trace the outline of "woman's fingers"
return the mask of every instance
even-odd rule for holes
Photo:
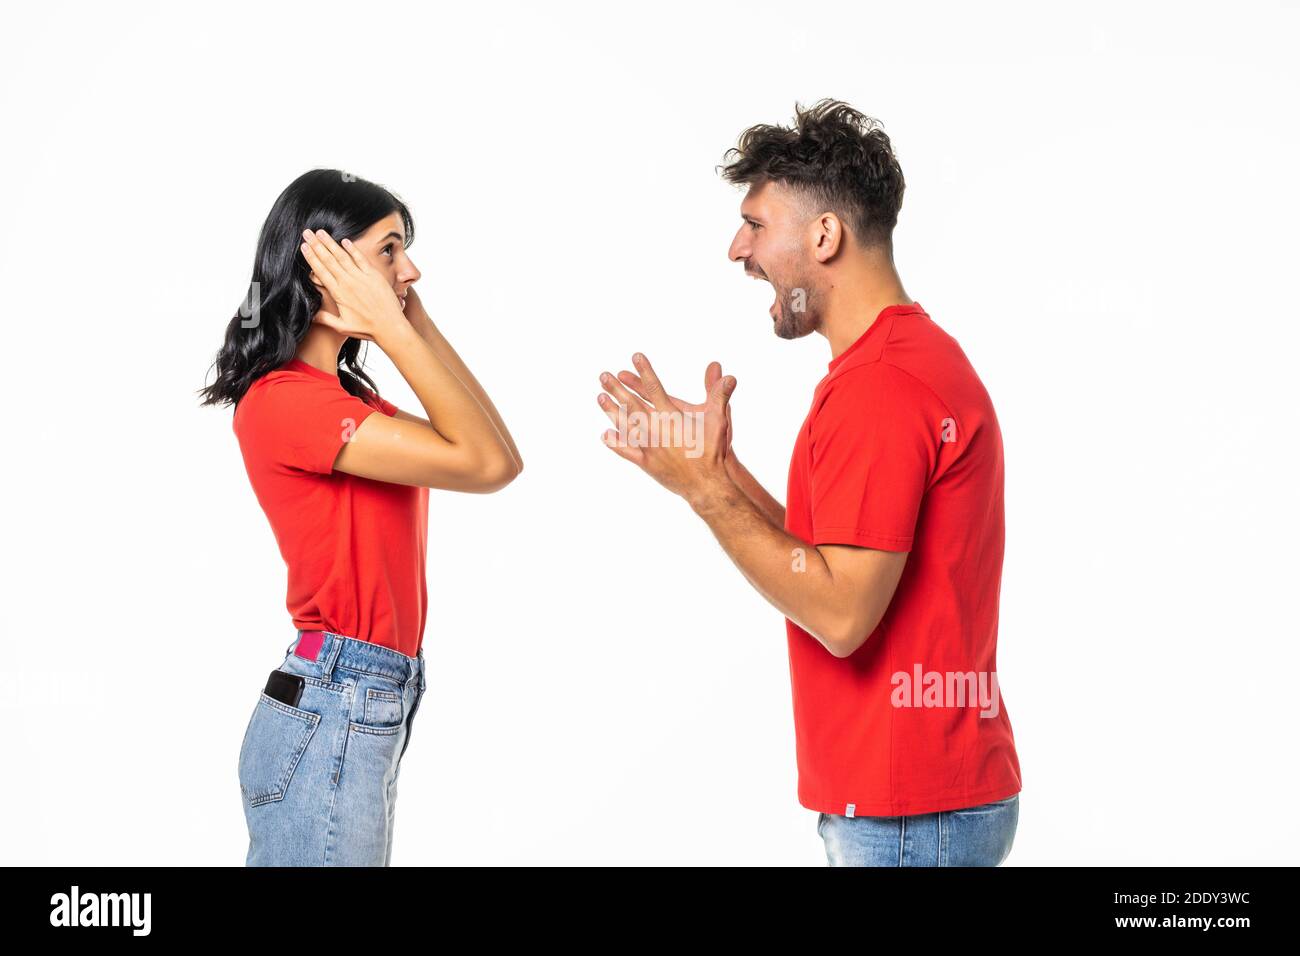
[[[345,323],[339,316],[320,310],[315,317],[316,321],[335,331],[350,337],[369,341],[373,341],[373,337],[368,333],[362,332],[352,327],[349,323]]]
[[[343,273],[351,272],[353,266],[360,272],[368,272],[369,268],[365,261],[365,256],[361,255],[352,244],[351,238],[343,237],[343,241],[347,246],[340,246],[334,241],[334,237],[322,229],[317,229],[316,234],[321,244],[327,250]]]
[[[300,250],[312,271],[329,292],[333,295],[337,292],[338,277],[329,268],[326,262],[318,252],[318,246],[305,241],[300,246]]]
[[[319,277],[328,283],[332,279],[336,284],[345,274],[340,264],[327,246],[321,239],[322,230],[313,231],[304,229],[303,233],[305,244],[315,258],[313,265]]]
[[[339,316],[321,310],[316,313],[315,318],[319,323],[329,328],[341,332],[345,331],[341,327],[341,320]]]
[[[370,267],[364,256],[355,246],[349,238],[345,237],[342,242],[343,248],[361,272],[365,273],[370,271]]]
[[[348,274],[351,257],[346,254],[323,228],[314,231],[304,230],[304,235],[312,249],[324,266],[336,280],[341,280]]]

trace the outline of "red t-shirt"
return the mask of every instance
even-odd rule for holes
[[[421,646],[427,611],[426,555],[428,489],[364,478],[333,470],[333,464],[344,443],[367,416],[378,410],[393,417],[397,407],[370,392],[374,406],[345,391],[338,377],[295,358],[256,380],[237,404],[232,422],[256,498],[267,516],[288,570],[287,606],[296,629],[323,630],[389,647],[413,658]]]
[[[786,619],[801,805],[827,814],[890,816],[936,812],[1004,799],[1021,791],[1021,779],[1012,728],[996,682],[996,642],[1004,537],[1002,437],[990,398],[960,347],[916,304],[888,306],[855,343],[829,363],[795,445],[789,475],[785,530],[812,545],[843,544],[909,553],[900,582],[880,625],[850,657],[838,658],[799,626]]]

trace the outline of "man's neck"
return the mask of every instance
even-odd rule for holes
[[[819,330],[829,341],[833,360],[855,343],[874,323],[881,312],[890,305],[911,305],[913,301],[907,294],[893,265],[892,256],[882,254],[863,258],[860,262],[839,271],[827,293],[822,325]]]

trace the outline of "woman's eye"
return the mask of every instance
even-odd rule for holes
[[[391,256],[393,247],[394,246],[390,243],[381,250],[381,254],[387,253]]]

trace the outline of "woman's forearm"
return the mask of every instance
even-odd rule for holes
[[[499,457],[502,464],[510,464],[510,454],[503,446],[496,426],[491,417],[469,389],[410,323],[401,323],[386,333],[384,339],[377,342],[405,379],[421,403],[432,427],[450,443],[465,446],[485,453],[485,465],[494,468]]]
[[[522,458],[516,445],[500,414],[483,387],[418,302],[409,302],[406,316],[412,326],[475,398],[492,421],[499,434],[501,440],[516,464],[522,470]]]

